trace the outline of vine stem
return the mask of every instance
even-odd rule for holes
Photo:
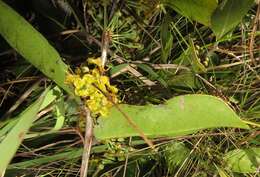
[[[102,67],[104,67],[106,63],[107,59],[107,55],[109,46],[110,34],[108,30],[106,29],[104,29],[102,36],[102,42],[101,51],[101,55]]]
[[[84,106],[82,106],[82,109],[86,119],[85,134],[84,144],[84,148],[82,158],[82,160],[80,172],[80,177],[87,177],[89,161],[91,151],[93,136],[93,122],[92,118],[90,114],[90,110]]]

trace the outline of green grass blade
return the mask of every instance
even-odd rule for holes
[[[67,70],[67,66],[61,59],[58,53],[39,32],[32,27],[27,21],[16,12],[3,2],[0,0],[0,34],[9,44],[11,46],[15,49],[29,62],[51,79],[55,82],[62,88],[68,92],[71,93],[70,89],[64,82],[66,75]]]
[[[123,63],[125,64],[121,64],[114,66],[111,67],[110,71],[109,71],[111,76],[120,74],[121,71],[125,69],[125,68],[129,66],[129,64]]]
[[[67,152],[65,152],[54,154],[56,155],[42,157],[31,160],[29,160],[22,162],[12,164],[8,166],[8,169],[24,169],[29,167],[42,165],[48,163],[55,161],[62,160],[68,160],[81,157],[83,150],[84,149],[73,149]]]
[[[54,128],[53,127],[52,131],[56,131],[60,130],[63,126],[65,121],[65,114],[64,103],[64,99],[62,96],[59,101],[55,104],[55,112],[56,122]]]
[[[170,30],[170,24],[172,20],[171,19],[167,14],[166,17],[164,17],[162,24],[160,28],[160,35],[162,47],[162,62],[167,63],[167,60],[168,58],[171,54],[171,52],[173,44],[173,36]]]
[[[222,127],[226,127],[249,128],[246,124],[242,122],[238,116],[234,113],[230,107],[225,104],[222,100],[216,97],[205,95],[198,95],[193,95],[179,96],[169,100],[164,105],[148,105],[144,106],[124,105],[119,105],[124,112],[128,114],[133,120],[147,136],[177,136],[189,134],[204,129]],[[100,118],[99,123],[94,129],[96,137],[101,140],[105,139],[122,137],[137,136],[139,135],[128,123],[121,113],[116,108],[112,108],[108,118]]]

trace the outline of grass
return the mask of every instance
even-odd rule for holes
[[[144,1],[125,1],[121,4],[114,1],[105,5],[100,2],[87,2],[87,15],[83,16],[83,4],[78,1],[64,1],[69,10],[65,10],[59,2],[45,2],[43,6],[14,3],[18,10],[21,10],[25,18],[45,36],[64,59],[65,63],[73,69],[86,63],[86,58],[101,56],[102,50],[102,34],[106,29],[109,33],[108,66],[112,83],[118,86],[120,91],[119,96],[123,103],[135,105],[160,104],[173,97],[188,94],[201,93],[216,96],[223,100],[244,120],[250,122],[251,130],[244,130],[228,128],[220,128],[212,130],[204,130],[192,135],[176,137],[160,137],[152,139],[157,151],[150,150],[141,138],[135,137],[114,139],[100,142],[94,139],[90,159],[89,176],[217,176],[223,174],[227,176],[257,176],[257,172],[253,173],[240,173],[229,168],[227,163],[223,159],[229,151],[240,149],[249,149],[259,146],[260,88],[260,67],[251,62],[249,44],[256,12],[258,6],[253,6],[236,28],[224,38],[217,40],[210,28],[188,19],[168,7],[162,6],[157,9],[158,0],[151,3]],[[33,125],[12,160],[6,172],[6,176],[79,176],[83,143],[83,122],[78,118],[82,113],[71,96],[65,94],[56,102],[43,109],[38,115],[38,119]],[[46,88],[55,84],[28,63],[4,41],[0,38],[0,51],[2,71],[0,75],[1,115],[9,115],[2,118],[0,123],[1,131],[14,120],[7,117],[14,117],[19,114],[39,97]],[[259,40],[259,30],[255,35],[254,57],[258,64],[260,59]],[[200,60],[194,63],[188,61],[184,58],[190,57],[194,52]],[[44,80],[29,93],[30,86],[40,79]],[[259,172],[259,162],[254,163]],[[122,64],[128,64],[121,68],[115,68]],[[60,108],[64,108],[64,112],[59,114]],[[15,109],[9,111],[11,107],[16,105]],[[154,67],[160,64],[165,67]],[[119,73],[113,77],[113,72]],[[164,34],[160,34],[163,27]]]

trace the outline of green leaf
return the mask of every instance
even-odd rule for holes
[[[112,76],[116,76],[120,74],[121,72],[122,71],[130,65],[126,63],[123,64],[121,64],[111,67],[110,71],[110,75]]]
[[[30,160],[31,159],[26,159],[25,161],[21,162],[16,162],[9,165],[7,169],[11,170],[14,169],[25,169],[27,168],[39,166],[44,164],[56,161],[65,160],[69,160],[67,161],[74,159],[79,158],[81,157],[83,152],[83,148],[74,148],[68,147],[64,149],[63,152],[52,154],[54,155],[42,156],[38,157]],[[107,146],[105,145],[96,145],[98,146],[93,146],[91,150],[92,153],[103,153],[107,151]],[[133,143],[133,145],[140,145],[140,143]],[[132,141],[135,142],[137,141]]]
[[[193,40],[191,39],[189,39],[189,43],[190,43],[189,47],[176,59],[175,59],[173,63],[185,66],[191,67],[194,73],[198,73],[205,72],[207,71],[204,65],[202,64],[200,59],[198,55],[200,50],[199,46],[195,46]]]
[[[81,157],[82,153],[83,153],[83,149],[80,148],[80,149],[73,148],[67,152],[63,152],[59,153],[49,156],[40,157],[35,159],[29,160],[27,160],[23,162],[13,163],[15,164],[10,164],[8,167],[8,169],[20,169],[18,168],[24,169],[29,167],[33,167],[41,165],[55,161],[64,160],[64,159],[68,160],[77,158]]]
[[[57,87],[55,87],[46,94],[42,104],[41,105],[39,109],[39,111],[40,111],[50,104],[51,103],[58,97],[60,97],[61,93],[61,90]],[[8,132],[16,125],[20,118],[18,115],[17,117],[9,119],[8,120],[3,127],[0,128],[0,142]],[[27,138],[27,134],[24,138],[26,139]]]
[[[149,66],[145,64],[137,64],[138,67],[145,71],[152,77],[157,80],[166,88],[168,88],[168,85],[166,81],[159,75]]]
[[[255,0],[224,0],[217,8],[212,16],[211,21],[211,27],[217,38],[218,39],[222,38],[223,37],[228,33],[231,31],[238,25],[242,18],[248,11],[253,4]]]
[[[177,75],[175,75],[171,77],[167,80],[169,82],[167,82],[170,87],[172,86],[175,87],[183,87],[187,88],[196,89],[200,88],[201,86],[198,80],[198,79],[193,72],[187,71],[183,71],[181,72]]]
[[[132,119],[147,136],[177,136],[189,134],[204,129],[220,127],[227,127],[248,128],[248,126],[240,120],[238,116],[220,99],[216,97],[205,95],[191,95],[179,96],[171,99],[162,105],[155,105],[137,106],[124,104],[119,106],[126,114],[132,118]],[[94,128],[95,136],[100,140],[112,138],[135,136],[139,135],[128,123],[121,113],[117,109],[113,107],[108,118],[101,117],[98,122],[98,125]]]
[[[1,158],[0,165],[0,176],[4,175],[5,170],[12,158],[18,148],[20,144],[23,140],[25,135],[29,129],[33,122],[39,110],[42,103],[47,92],[47,89],[40,97],[37,101],[36,101],[29,107],[19,115],[19,120],[15,126],[13,128],[7,135],[0,145],[0,154]]]
[[[16,12],[3,2],[0,0],[0,33],[7,42],[15,49],[29,62],[51,79],[57,83],[61,87],[69,93],[71,93],[70,87],[64,83],[66,75],[67,69],[67,65],[63,62],[58,53],[39,32],[32,27],[27,21]]]
[[[198,21],[198,22],[203,24],[207,26],[210,26],[210,23],[211,17],[215,9],[217,8],[218,2],[217,0],[164,0],[163,3],[174,9],[176,11],[182,15],[192,20]]]
[[[9,124],[6,125],[9,127],[9,132],[6,136],[2,141],[0,145],[0,154],[1,158],[0,165],[0,177],[2,173],[3,174],[7,166],[8,165],[19,146],[25,137],[29,129],[36,118],[36,114],[42,109],[49,105],[51,102],[55,100],[59,91],[57,87],[51,90],[47,89],[46,89],[42,95],[32,104],[25,110],[21,113],[14,119],[15,121],[10,122],[12,126],[8,126]]]
[[[171,174],[177,167],[178,167],[182,165],[182,164],[189,155],[190,151],[191,150],[187,148],[183,142],[173,142],[169,144],[163,149],[163,153],[167,166]]]
[[[63,126],[65,121],[65,116],[64,99],[62,96],[59,101],[55,104],[55,111],[56,123],[53,129],[51,130],[54,131],[60,130]]]
[[[238,149],[231,151],[226,154],[224,158],[226,162],[228,167],[234,172],[243,173],[257,173],[257,169],[259,168],[260,164],[260,148],[252,148],[248,149]]]
[[[173,47],[173,35],[172,35],[169,27],[171,20],[169,16],[167,15],[166,15],[163,20],[163,23],[162,23],[160,32],[162,48],[162,61],[165,63],[167,63],[167,60],[171,53],[172,45]]]
[[[201,72],[206,72],[206,68],[205,67],[201,62],[199,56],[198,58],[199,49],[196,48],[192,39],[189,40],[190,44],[190,48],[187,50],[190,50],[190,62],[194,72],[198,73]]]

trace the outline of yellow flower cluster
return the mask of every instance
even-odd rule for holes
[[[90,70],[86,67],[82,68],[77,68],[76,70],[76,74],[68,74],[66,79],[66,83],[71,84],[74,86],[74,90],[76,95],[80,96],[84,100],[85,104],[90,110],[92,114],[96,115],[107,116],[109,112],[109,108],[112,107],[113,103],[117,103],[118,101],[116,94],[117,94],[118,90],[115,86],[110,85],[109,78],[106,76],[102,75],[104,71],[104,69],[101,65],[101,60],[100,58],[94,59],[95,58],[91,58],[87,60],[89,64],[94,64],[95,68]]]

